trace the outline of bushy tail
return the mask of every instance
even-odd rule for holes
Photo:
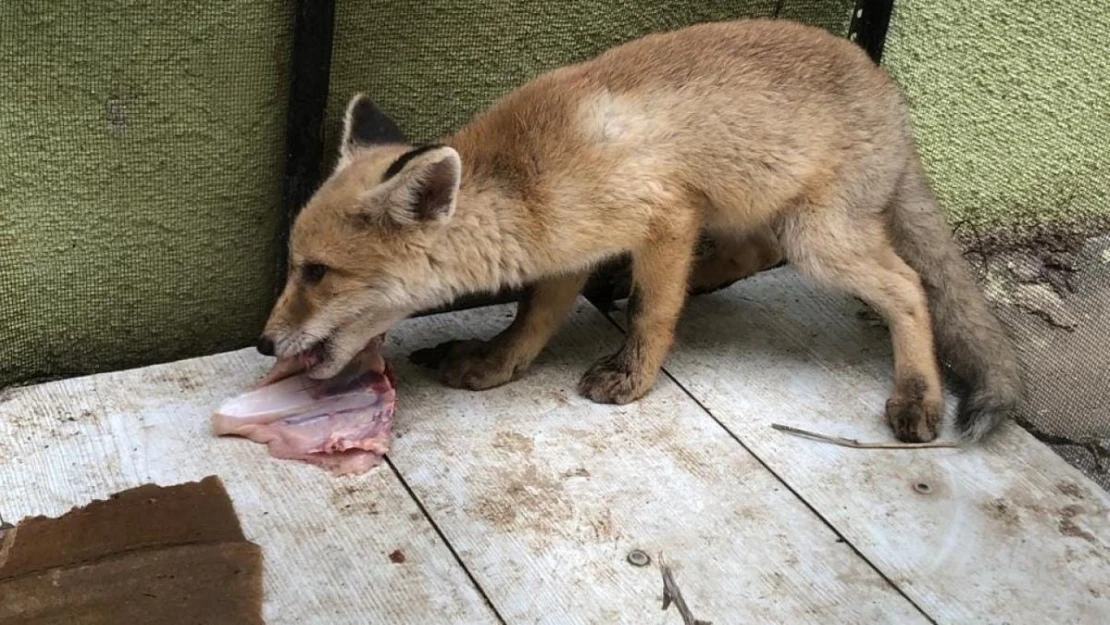
[[[892,234],[896,251],[920,276],[927,296],[939,359],[950,369],[961,395],[956,424],[960,435],[965,441],[976,441],[989,432],[1009,414],[1019,402],[1022,384],[1016,355],[1009,337],[989,307],[962,256],[929,185],[918,156],[913,154],[892,204]]]

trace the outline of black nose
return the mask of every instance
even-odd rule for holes
[[[259,338],[257,345],[257,350],[262,354],[268,356],[273,356],[275,352],[275,348],[273,340],[264,335]]]

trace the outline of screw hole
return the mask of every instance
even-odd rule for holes
[[[650,562],[650,558],[644,551],[637,549],[629,552],[627,557],[627,561],[634,566],[641,567],[648,565]]]
[[[914,485],[914,490],[919,493],[923,494],[927,494],[931,492],[931,488],[928,484],[923,482],[919,482]]]

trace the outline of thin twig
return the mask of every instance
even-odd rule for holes
[[[846,447],[858,449],[908,449],[931,448],[959,448],[960,444],[955,442],[939,441],[916,443],[892,442],[862,442],[858,440],[821,434],[780,424],[774,423],[770,426],[777,430],[798,436]]]
[[[696,619],[692,614],[683,597],[675,581],[670,567],[666,562],[662,553],[659,553],[659,563],[662,574],[664,587],[663,594],[663,603],[662,608],[665,612],[673,602],[676,608],[683,620],[684,625],[711,625],[710,622]]]

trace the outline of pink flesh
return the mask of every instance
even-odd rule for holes
[[[295,362],[280,359],[267,375],[251,390],[225,401],[211,417],[214,434],[242,436],[267,445],[271,455],[278,458],[301,460],[322,466],[337,474],[363,473],[380,463],[382,457],[389,449],[396,398],[390,375],[376,349],[369,349],[351,365],[361,372],[337,388],[329,389],[333,381],[310,379]]]

